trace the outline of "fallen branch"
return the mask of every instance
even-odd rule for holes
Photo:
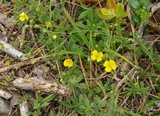
[[[40,80],[36,78],[18,78],[13,81],[13,86],[15,86],[17,88],[25,90],[38,91],[44,93],[53,93],[58,94],[65,97],[70,98],[71,96],[71,92],[69,88],[65,86],[58,84],[54,82],[50,82],[42,80]]]
[[[27,60],[20,62],[16,63],[12,65],[7,66],[0,68],[0,73],[2,73],[8,71],[12,69],[17,69],[23,66],[25,66],[36,62],[40,60],[37,58],[33,59]]]
[[[22,60],[26,60],[27,59],[23,53],[17,50],[12,46],[4,41],[0,38],[0,45],[2,46],[1,50],[6,53],[10,55],[15,58]]]

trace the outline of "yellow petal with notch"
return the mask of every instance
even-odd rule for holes
[[[114,9],[115,11],[116,7],[116,3],[115,0],[107,0],[107,9]]]

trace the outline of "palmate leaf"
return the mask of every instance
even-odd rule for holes
[[[116,4],[115,0],[107,0],[107,4],[106,8],[101,8],[97,10],[97,13],[100,18],[105,19],[111,19],[115,17],[122,18],[127,16],[127,12],[124,11],[124,5],[120,3]]]
[[[116,8],[116,4],[115,0],[107,0],[106,3],[107,1],[106,5],[107,3],[106,8],[101,8],[97,10],[97,12],[98,16],[102,18],[103,19],[111,19],[115,17],[115,13],[114,13]]]
[[[112,9],[100,8],[102,9],[97,10],[97,13],[100,18],[105,19],[110,19],[114,18],[115,14],[114,15],[114,10]]]

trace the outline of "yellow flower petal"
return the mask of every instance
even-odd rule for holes
[[[97,49],[96,51],[95,49],[92,53],[92,55],[97,55],[98,53]]]
[[[115,11],[116,7],[116,3],[115,0],[107,0],[107,8],[110,9],[114,9]]]
[[[103,57],[103,53],[101,52],[99,52],[99,56],[102,57]]]
[[[23,12],[18,16],[24,16],[26,14]]]
[[[95,55],[91,55],[91,59],[92,61],[96,60],[96,56]]]
[[[22,21],[25,21],[25,18],[23,17],[18,18]]]
[[[109,60],[111,68],[114,70],[117,68],[116,63],[114,60]]]
[[[97,50],[95,50],[92,52],[91,59],[92,61],[96,60],[96,57],[98,53]]]
[[[29,19],[28,15],[25,15],[25,19],[28,20]]]
[[[102,57],[98,57],[97,60],[97,62],[100,62],[102,59]]]
[[[73,66],[73,62],[72,59],[68,59],[64,60],[63,64],[64,66],[69,68]]]
[[[105,71],[107,72],[111,72],[112,70],[112,68],[110,67],[105,67]]]
[[[109,61],[105,61],[103,65],[105,67],[109,67],[110,66]]]

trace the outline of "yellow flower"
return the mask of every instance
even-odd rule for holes
[[[52,37],[55,41],[57,39],[57,35],[53,35]]]
[[[97,60],[95,61],[100,62],[101,61],[103,57],[103,53],[101,52],[97,52],[99,51],[95,50],[92,52],[91,59],[93,61]]]
[[[73,66],[73,62],[72,59],[68,59],[64,60],[63,64],[64,66],[69,68]]]
[[[52,26],[52,24],[49,20],[48,22],[45,22],[46,27],[48,28]]]
[[[117,66],[115,61],[113,60],[109,60],[108,62],[108,60],[104,62],[103,66],[105,67],[105,71],[107,72],[111,72],[112,70],[116,70]]]
[[[22,12],[19,16],[19,20],[23,22],[24,21],[29,19],[28,15],[26,13]]]

